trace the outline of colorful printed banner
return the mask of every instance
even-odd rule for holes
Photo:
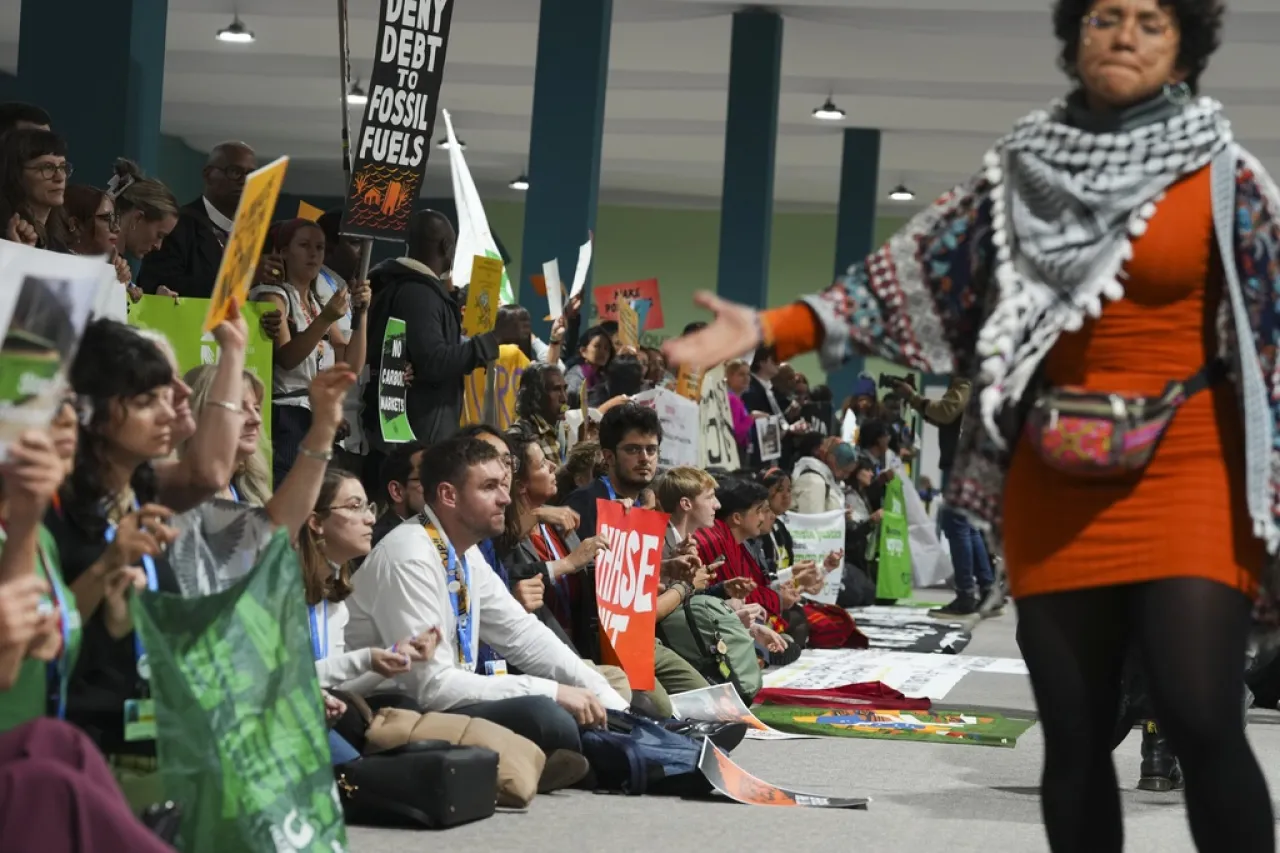
[[[651,690],[655,687],[654,654],[656,634],[656,602],[664,539],[670,516],[664,513],[635,508],[629,510],[617,501],[597,500],[597,533],[609,543],[609,547],[597,557],[595,571],[597,604],[603,643],[611,648],[634,690]]]
[[[216,364],[219,347],[211,332],[202,331],[203,320],[209,312],[210,300],[185,298],[176,301],[171,297],[148,295],[132,306],[129,315],[129,323],[137,328],[148,329],[163,335],[170,343],[182,374],[203,364]],[[269,463],[272,451],[271,432],[271,410],[273,343],[262,330],[261,316],[273,309],[270,303],[247,302],[241,308],[248,330],[248,338],[245,361],[246,369],[262,382],[265,392],[261,407],[262,427],[260,446]]]
[[[618,309],[619,304],[648,299],[651,304],[641,330],[654,330],[664,328],[664,319],[658,279],[654,278],[641,281],[621,284],[606,285],[594,288],[593,294],[600,321],[619,320]]]
[[[1035,723],[1035,719],[1010,717],[995,713],[952,710],[925,711],[836,707],[829,709],[783,705],[760,707],[759,714],[777,727],[794,733],[823,737],[849,737],[979,745],[1012,748],[1016,746],[1017,739]]]
[[[387,443],[405,443],[414,441],[415,437],[407,412],[407,387],[405,376],[408,360],[405,322],[398,318],[389,316],[382,344],[380,370],[378,380],[379,421],[383,441]]]
[[[231,303],[242,306],[246,301],[268,232],[289,161],[289,157],[282,157],[248,175],[237,209],[231,232],[228,237],[202,329],[207,332],[226,319]]]
[[[418,3],[401,0],[381,0],[374,67],[370,79],[370,91],[354,153],[356,159],[346,194],[342,232],[351,236],[402,241],[420,189],[433,142],[433,132],[450,33],[454,3]]]

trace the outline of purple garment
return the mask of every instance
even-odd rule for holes
[[[740,450],[745,453],[751,445],[754,426],[754,420],[745,404],[736,393],[728,390],[727,395],[733,421],[733,425],[736,442]]]

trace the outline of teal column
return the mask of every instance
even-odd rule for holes
[[[149,175],[158,167],[167,11],[167,0],[21,0],[18,69],[20,97],[51,112],[53,128],[69,142],[69,159],[77,170],[71,181],[104,187],[111,176],[115,159],[122,156],[137,161]],[[208,34],[213,48],[213,33]]]
[[[783,22],[779,13],[751,7],[733,14],[721,214],[717,294],[725,299],[764,308],[768,298],[768,273],[770,253]]]
[[[849,128],[844,131],[839,200],[838,205],[834,278],[844,276],[849,267],[869,255],[874,247],[878,194],[878,178],[881,142],[881,131],[873,129]],[[838,406],[863,368],[863,358],[855,357],[843,367],[828,374],[828,383]]]
[[[566,289],[571,285],[580,246],[595,229],[613,0],[541,0],[528,163],[529,188],[527,192],[518,299],[531,313],[535,334],[547,335],[547,300],[529,287],[530,275],[541,275],[544,262],[558,258]],[[589,278],[584,289],[584,319],[591,314],[591,282]]]

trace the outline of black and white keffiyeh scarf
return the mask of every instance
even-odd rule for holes
[[[1230,125],[1217,102],[1203,97],[1140,126],[1113,132],[1091,132],[1067,122],[1066,100],[1027,116],[987,154],[984,162],[991,200],[999,301],[980,333],[978,347],[983,372],[982,413],[990,434],[997,436],[996,419],[1003,405],[1020,400],[1042,359],[1063,331],[1079,330],[1086,317],[1099,317],[1104,299],[1114,301],[1124,296],[1122,267],[1132,256],[1132,241],[1144,233],[1157,204],[1171,185],[1207,166],[1214,156],[1232,141]]]

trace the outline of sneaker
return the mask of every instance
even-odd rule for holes
[[[960,593],[951,603],[942,607],[929,610],[929,616],[937,618],[946,618],[968,616],[978,612],[978,601],[972,593]]]
[[[978,599],[979,604],[977,610],[983,619],[997,617],[1003,615],[1005,610],[1005,595],[1000,587],[992,586],[981,590]]]
[[[538,793],[543,794],[570,787],[582,781],[590,772],[590,764],[583,754],[560,748],[548,755],[538,785]]]

